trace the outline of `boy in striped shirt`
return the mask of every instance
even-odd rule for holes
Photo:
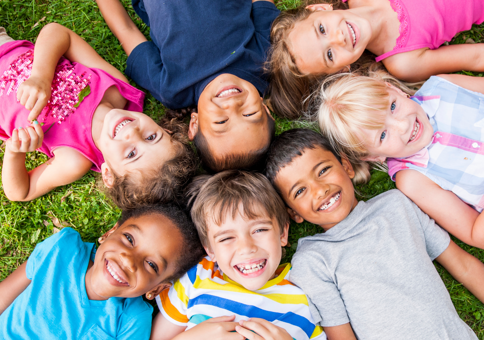
[[[282,246],[287,245],[289,220],[283,201],[263,175],[235,170],[230,170],[212,176],[204,175],[196,178],[189,189],[191,215],[208,256],[179,280],[168,290],[163,291],[156,299],[161,312],[154,320],[151,339],[211,339],[288,340],[327,339],[321,327],[314,324],[308,304],[308,300],[302,291],[288,280],[291,268],[290,264],[279,265],[282,255]]]

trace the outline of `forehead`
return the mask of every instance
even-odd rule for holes
[[[263,204],[254,199],[249,202],[244,203],[240,202],[237,205],[229,204],[222,206],[223,203],[221,202],[209,209],[207,209],[207,228],[209,233],[214,233],[223,228],[233,229],[249,227],[256,221],[263,221],[272,220]]]
[[[300,179],[305,177],[310,173],[315,170],[315,168],[324,163],[334,163],[341,164],[331,151],[326,150],[320,146],[316,146],[312,149],[308,148],[304,149],[301,156],[296,157],[288,164],[284,167],[280,169],[275,178],[276,185],[284,192],[283,188],[287,189]]]

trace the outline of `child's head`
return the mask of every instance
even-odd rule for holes
[[[99,240],[100,245],[97,250],[93,265],[89,269],[86,275],[86,287],[89,294],[96,299],[106,299],[113,296],[122,297],[136,297],[146,294],[148,299],[152,299],[165,288],[170,286],[170,281],[175,280],[180,277],[203,257],[203,249],[200,244],[195,228],[186,213],[175,205],[154,205],[123,212],[122,217],[113,228],[104,234]]]
[[[195,154],[189,145],[186,136],[186,129],[183,124],[174,120],[162,122],[161,126],[148,116],[142,113],[114,109],[110,111],[105,117],[100,139],[99,146],[105,160],[102,166],[102,177],[108,194],[113,200],[116,205],[122,209],[129,209],[138,206],[169,201],[176,197],[181,187],[195,174],[198,164]]]
[[[274,140],[268,153],[266,169],[266,175],[289,207],[288,212],[295,221],[299,223],[305,220],[321,226],[326,230],[343,220],[357,204],[352,181],[355,177],[355,169],[347,159],[338,155],[327,140],[319,133],[306,129],[293,129],[283,133]],[[367,173],[368,169],[359,163],[357,172]]]
[[[217,262],[222,271],[233,280],[252,291],[260,289],[273,277],[282,257],[282,246],[286,246],[288,235],[289,219],[283,202],[269,182],[262,174],[245,172],[236,170],[229,170],[210,176],[206,175],[197,177],[189,188],[190,202],[192,206],[191,214],[203,245],[211,259]]]
[[[251,83],[232,74],[222,74],[217,77],[206,86],[200,96],[198,103],[198,113],[192,113],[189,128],[189,138],[193,140],[205,167],[212,172],[216,172],[228,169],[250,169],[255,168],[260,164],[274,134],[275,124],[256,87]]]
[[[340,1],[327,0],[325,4],[308,4],[313,1],[304,1],[299,8],[281,12],[272,25],[271,36],[272,44],[268,67],[271,73],[270,93],[274,111],[280,116],[291,119],[296,119],[305,108],[301,103],[312,91],[314,86],[328,74],[337,72],[354,62],[361,56],[365,48],[354,50],[349,40],[349,36],[351,31],[345,20],[341,18],[345,11],[332,11],[333,8],[344,9],[348,7]],[[329,14],[329,20],[323,17]],[[349,55],[355,55],[354,60]],[[342,42],[344,36],[346,44]],[[327,30],[330,34],[326,34]]]
[[[404,85],[385,73],[375,73],[370,77],[351,75],[341,75],[335,76],[322,84],[319,96],[318,120],[321,130],[340,151],[355,159],[374,161],[383,161],[388,157],[405,157],[415,154],[429,143],[433,134],[433,130],[427,115],[419,104],[407,97],[413,92]]]

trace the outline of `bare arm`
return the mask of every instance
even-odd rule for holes
[[[461,87],[475,92],[484,93],[484,77],[477,77],[458,74],[440,74],[438,76],[452,83]]]
[[[150,340],[166,340],[173,339],[177,335],[184,332],[186,328],[185,326],[179,326],[174,324],[166,319],[161,312],[158,313],[153,321]]]
[[[101,13],[110,29],[119,41],[125,52],[129,56],[135,47],[143,42],[147,41],[146,37],[144,36],[131,19],[123,6],[119,0],[96,0]]]
[[[15,201],[29,201],[41,196],[59,186],[71,183],[79,179],[88,172],[92,165],[92,163],[77,151],[68,147],[63,147],[59,148],[54,151],[55,156],[43,164],[28,172],[25,166],[25,152],[12,152],[8,140],[3,162],[2,177],[3,188],[8,199]]]
[[[398,172],[396,176],[396,184],[399,189],[442,227],[450,233],[464,242],[475,247],[484,248],[484,215],[480,214],[464,202],[453,193],[443,189],[427,177],[415,170],[404,170]]]
[[[324,330],[328,339],[329,340],[356,340],[356,337],[354,333],[350,324],[351,323],[347,323],[342,325],[331,327],[324,327]]]
[[[460,282],[475,296],[482,302],[484,302],[484,264],[476,258],[465,251],[458,246],[451,240],[448,248],[438,257],[436,259],[456,280]]]
[[[433,50],[427,49],[421,49],[397,54],[383,60],[383,63],[390,73],[399,79],[406,81],[420,81],[428,79],[432,75],[451,73],[464,70],[471,71],[480,72],[484,71],[484,42],[477,44],[464,44],[443,46]]]
[[[25,262],[20,266],[11,274],[4,280],[0,284],[0,315],[4,312],[23,291],[27,288],[31,281],[27,278],[26,273],[26,268],[27,262]]]

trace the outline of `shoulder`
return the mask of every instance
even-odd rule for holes
[[[36,246],[40,248],[47,249],[58,248],[64,250],[77,249],[83,242],[78,232],[68,227],[66,227],[59,232],[51,236]]]
[[[440,75],[438,76],[431,76],[422,86],[415,95],[415,97],[423,96],[440,95],[444,97],[450,93],[455,93],[461,87],[452,83],[446,75]]]

